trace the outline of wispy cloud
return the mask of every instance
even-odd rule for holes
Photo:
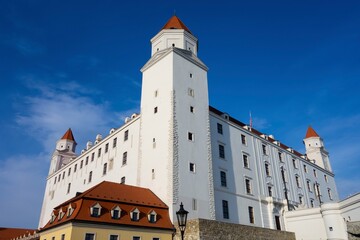
[[[262,130],[269,128],[272,125],[266,120],[268,119],[257,117],[253,117],[252,119],[253,123],[253,127],[257,129]]]

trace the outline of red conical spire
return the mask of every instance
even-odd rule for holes
[[[76,142],[73,135],[71,128],[69,128],[66,132],[61,139],[71,140],[75,142]]]
[[[316,137],[320,137],[316,132],[311,126],[309,126],[306,134],[305,138]]]
[[[178,17],[174,15],[174,16],[171,17],[167,23],[166,23],[162,29],[181,29],[185,30],[190,33],[192,32],[186,27],[186,26]]]

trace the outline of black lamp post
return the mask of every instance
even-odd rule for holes
[[[181,239],[183,240],[184,238],[184,234],[186,226],[187,221],[187,217],[188,211],[186,211],[183,207],[183,206],[182,202],[181,202],[179,211],[176,212],[178,223],[181,234]]]

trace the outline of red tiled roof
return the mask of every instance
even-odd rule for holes
[[[75,142],[75,141],[71,128],[69,128],[66,132],[61,139],[71,140]]]
[[[305,138],[315,137],[319,137],[319,136],[314,129],[310,126],[309,125]]]
[[[86,221],[94,223],[98,223],[114,225],[115,224],[136,227],[150,227],[154,228],[172,230],[173,226],[169,217],[168,207],[150,190],[148,189],[110,182],[104,181],[90,189],[55,208],[55,210],[61,209],[69,206],[69,203],[76,204],[76,207],[70,216],[65,216],[61,219],[55,218],[54,222],[48,222],[41,231],[45,230],[70,221]],[[99,203],[101,207],[101,215],[98,217],[92,217],[90,214],[90,209],[95,203]],[[111,211],[115,206],[119,206],[121,210],[121,215],[120,219],[113,219],[111,216]],[[136,207],[140,212],[139,221],[132,221],[130,217],[130,212]],[[148,222],[147,213],[153,210],[157,213],[157,221],[154,223]]]
[[[18,236],[23,236],[24,234],[28,235],[29,233],[32,234],[37,230],[33,229],[29,229],[11,228],[0,228],[0,240],[9,240],[13,238],[20,237]]]
[[[164,25],[162,29],[181,29],[185,30],[190,33],[192,32],[186,27],[186,26],[178,17],[174,15],[174,16],[171,17],[168,22]]]

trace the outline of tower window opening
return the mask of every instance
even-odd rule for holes
[[[173,42],[172,47],[175,47],[175,44]]]
[[[194,77],[193,76],[192,72],[191,74],[190,72],[190,78]],[[190,51],[190,48],[189,49]]]
[[[194,111],[194,107],[192,106],[190,106],[190,112],[193,113]]]

